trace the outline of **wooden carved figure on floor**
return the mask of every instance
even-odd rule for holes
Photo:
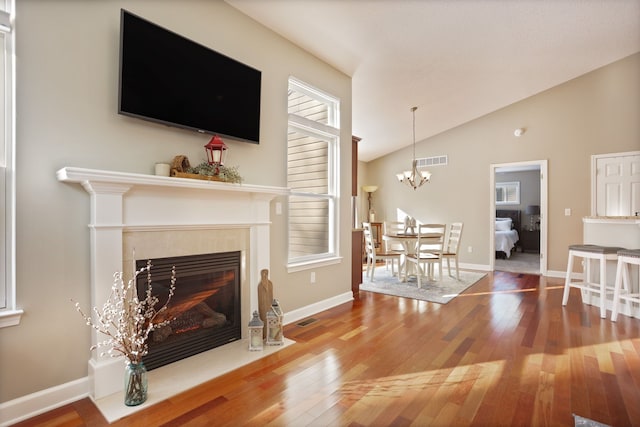
[[[258,286],[259,317],[266,327],[267,323],[267,313],[270,311],[273,300],[273,287],[272,282],[268,279],[269,270],[264,268],[261,272],[261,280]],[[265,326],[263,333],[263,337],[266,338],[267,329]]]

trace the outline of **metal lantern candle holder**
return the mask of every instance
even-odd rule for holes
[[[277,300],[274,299],[271,307],[266,316],[267,330],[267,336],[266,341],[267,345],[281,345],[284,343],[283,328],[283,312]]]
[[[207,156],[207,160],[210,165],[215,165],[220,166],[224,164],[225,156],[227,150],[227,146],[221,139],[217,134],[204,146]]]
[[[263,334],[264,324],[260,318],[257,310],[253,312],[253,316],[251,320],[248,325],[249,335],[249,351],[259,351],[263,350]]]

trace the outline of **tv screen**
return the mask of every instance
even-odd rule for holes
[[[121,15],[120,58],[119,113],[125,115],[209,134],[216,134],[259,144],[261,84],[261,72],[215,51],[123,10]]]

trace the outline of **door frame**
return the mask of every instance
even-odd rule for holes
[[[547,261],[548,257],[547,243],[548,239],[548,187],[549,183],[548,174],[548,160],[540,160],[493,164],[490,165],[490,187],[489,192],[490,196],[489,203],[489,224],[490,236],[495,236],[495,213],[496,209],[495,196],[495,178],[496,170],[500,168],[526,169],[535,166],[539,167],[540,173],[540,274],[546,277],[548,265]],[[489,257],[490,255],[489,263],[490,271],[495,271],[495,239],[489,237]]]

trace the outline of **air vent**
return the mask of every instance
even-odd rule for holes
[[[417,165],[419,168],[424,167],[439,166],[443,166],[448,164],[448,155],[440,155],[442,156],[437,156],[422,158],[417,158]]]
[[[308,318],[297,323],[297,326],[299,326],[303,327],[308,325],[317,321],[317,319],[313,318]]]

